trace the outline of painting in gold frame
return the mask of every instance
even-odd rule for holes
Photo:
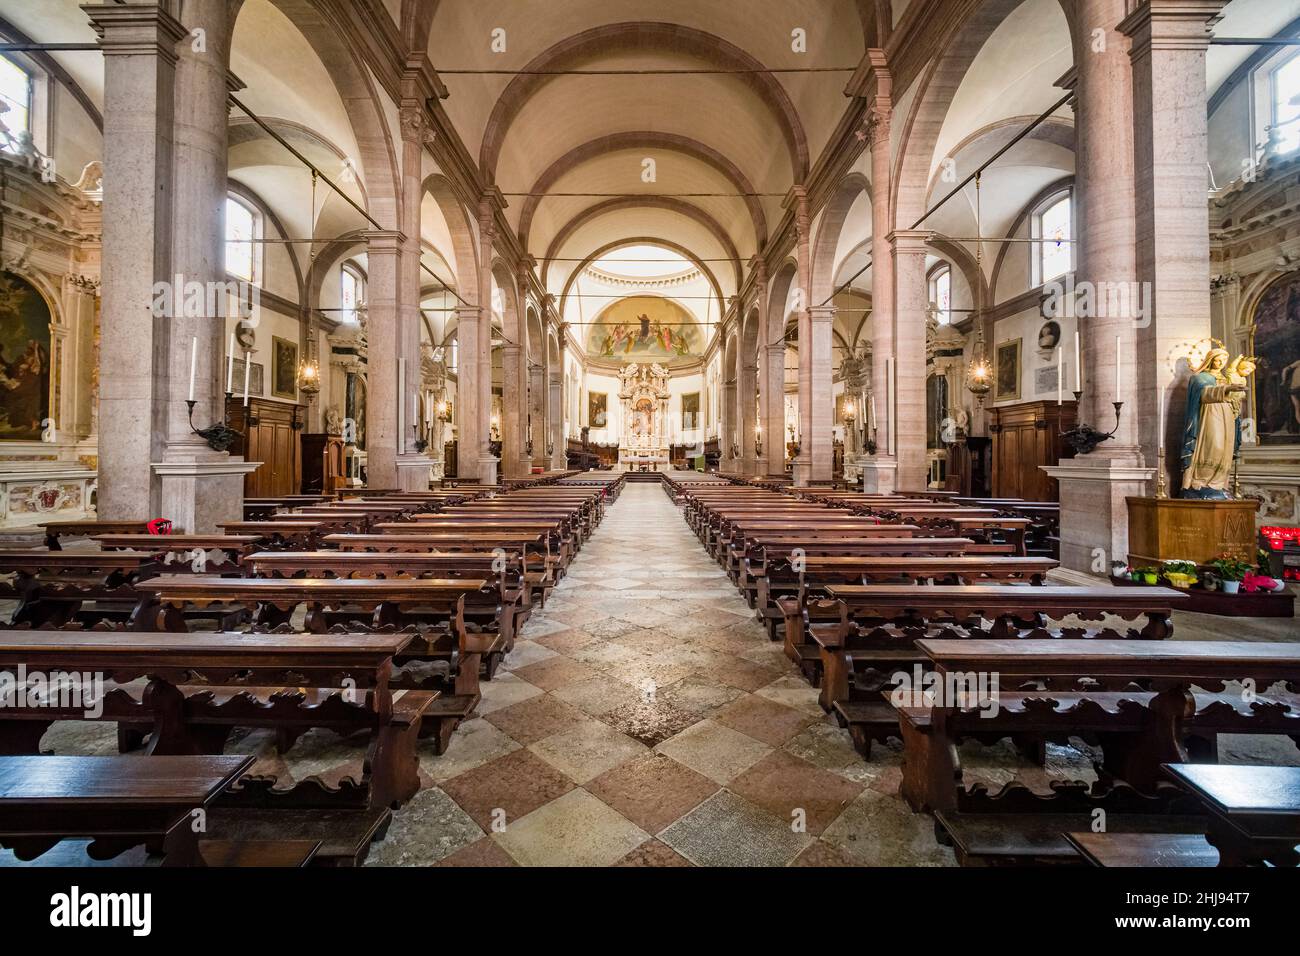
[[[296,400],[297,396],[298,354],[298,344],[289,340],[273,336],[272,341],[272,374],[271,393],[273,397]]]
[[[996,346],[994,367],[995,372],[994,401],[1002,401],[1019,400],[1021,396],[1021,350],[1022,340],[1018,338],[1000,343]]]

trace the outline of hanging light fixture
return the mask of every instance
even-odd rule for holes
[[[966,379],[966,388],[975,396],[978,406],[982,407],[985,397],[992,388],[993,370],[984,352],[983,328],[979,327],[976,334],[975,355],[968,367]]]

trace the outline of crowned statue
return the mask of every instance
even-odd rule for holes
[[[1228,499],[1232,466],[1241,442],[1241,415],[1248,379],[1255,369],[1255,359],[1243,355],[1230,362],[1229,352],[1219,347],[1209,351],[1188,382],[1186,414],[1181,452],[1182,477],[1180,497],[1195,499]]]

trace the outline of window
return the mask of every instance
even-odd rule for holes
[[[1272,114],[1270,124],[1273,128],[1272,137],[1277,154],[1293,152],[1300,144],[1300,98],[1300,56],[1293,56],[1272,72],[1271,89]]]
[[[1034,218],[1034,238],[1042,241],[1033,246],[1036,256],[1035,271],[1036,285],[1049,282],[1070,272],[1073,268],[1072,229],[1072,198],[1070,192],[1050,200],[1040,210]]]
[[[951,268],[945,265],[936,270],[932,275],[930,285],[930,293],[931,305],[935,313],[936,321],[941,325],[951,325],[952,315],[951,288]]]
[[[259,218],[255,211],[236,198],[228,196],[225,209],[226,269],[228,274],[249,282],[256,282],[259,251],[257,243]]]
[[[16,136],[19,132],[31,130],[31,115],[33,86],[31,75],[7,57],[0,55],[0,99],[8,109],[0,119],[11,135]]]
[[[365,284],[364,278],[354,263],[348,262],[343,264],[340,273],[340,322],[355,325],[358,321],[358,309],[364,306]]]

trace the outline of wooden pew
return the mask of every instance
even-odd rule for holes
[[[239,573],[242,558],[265,540],[259,535],[180,534],[176,535],[161,535],[115,534],[95,536],[94,540],[106,551],[125,550],[136,550],[155,554],[161,561],[164,571],[181,572],[188,570],[210,574]]]
[[[1251,866],[1296,867],[1300,862],[1300,767],[1224,765],[1174,763],[1164,765],[1163,770],[1176,784],[1196,797],[1208,812],[1207,844],[1217,852],[1220,866]]]
[[[998,675],[996,714],[948,692],[936,705],[901,707],[905,753],[901,793],[914,808],[931,810],[965,862],[1030,859],[1081,862],[1063,834],[1089,829],[1093,809],[1105,809],[1110,831],[1123,814],[1153,818],[1142,825],[1144,832],[1189,833],[1174,817],[1196,817],[1203,828],[1204,808],[1166,778],[1163,764],[1188,762],[1188,737],[1212,738],[1219,733],[1272,733],[1300,737],[1300,711],[1289,696],[1274,700],[1262,692],[1282,681],[1294,692],[1300,680],[1300,645],[1256,642],[1065,640],[924,640],[917,646],[932,661],[939,684],[963,684],[966,675]],[[1097,785],[1059,784],[1046,796],[1015,783],[992,795],[983,787],[964,788],[955,742],[964,738],[989,739],[1025,732],[1053,740],[1077,735],[1099,742],[1103,750],[1102,779]],[[1240,693],[1220,693],[1226,681],[1252,679],[1262,696],[1251,703]]]
[[[61,550],[61,537],[71,537],[76,536],[91,537],[102,534],[127,533],[146,533],[148,529],[148,522],[135,520],[118,521],[90,520],[48,522],[38,525],[46,536],[46,547],[50,550]]]
[[[0,597],[13,597],[18,603],[11,617],[11,625],[33,627],[60,626],[74,620],[81,614],[92,622],[115,613],[124,620],[133,601],[133,583],[160,571],[162,565],[155,554],[137,551],[43,550],[0,550],[0,575],[14,575],[10,582],[0,582]]]
[[[175,756],[146,759],[116,756],[100,757],[0,756],[0,846],[12,850],[20,860],[34,860],[67,838],[89,838],[91,855],[96,858],[112,857],[139,845],[160,858],[163,866],[205,866],[193,820],[196,811],[205,809],[253,763],[251,756]]]

